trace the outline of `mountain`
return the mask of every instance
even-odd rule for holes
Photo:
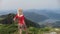
[[[60,21],[56,21],[56,22],[52,24],[54,28],[55,27],[60,28]]]
[[[60,20],[60,13],[56,13],[57,11],[54,10],[40,10],[40,11],[35,11],[35,13],[39,14],[44,15],[50,18],[50,19],[54,19],[54,20]],[[58,12],[60,12],[58,11]]]
[[[38,25],[41,25],[43,23],[44,26],[47,25],[55,27],[59,27],[60,21],[59,23],[60,19],[60,13],[58,13],[59,11],[56,13],[57,9],[56,11],[54,10],[41,10],[31,9],[33,10],[29,10],[23,11],[25,17],[27,21],[26,20],[27,24],[34,24],[32,25],[35,26],[41,27]],[[0,13],[1,15],[3,13],[4,15],[2,16],[0,16],[1,17],[5,18],[4,17],[6,18],[7,15],[8,13],[8,11],[6,12],[7,14],[5,14],[4,13],[4,12]],[[10,13],[15,13],[16,15],[16,11],[12,11],[12,9]],[[8,21],[8,19],[6,20]],[[5,21],[5,20],[4,19],[4,21]],[[7,22],[7,23],[8,23],[9,22]],[[28,22],[29,22],[30,23],[28,23]]]
[[[4,15],[4,17],[3,15],[1,16],[0,17],[0,18],[3,16],[4,20],[0,20],[0,23],[5,24],[12,24],[13,23],[13,19],[15,15],[11,13],[10,14]]]
[[[16,14],[9,13],[11,14],[8,14],[3,17],[4,19],[2,20],[0,20],[0,23],[3,24],[9,24],[9,25],[14,23],[13,19],[15,15]],[[30,26],[31,27],[32,26],[33,27],[40,28],[40,25],[37,23],[30,20],[25,17],[25,22],[28,28]],[[0,15],[0,17],[1,17],[1,16]],[[4,18],[4,17],[5,17],[6,18]]]
[[[51,23],[56,21],[59,20],[60,20],[60,10],[47,10],[43,9],[43,10],[34,9],[31,9],[27,10],[23,10],[25,17],[26,17],[31,20],[35,22],[51,22]],[[4,10],[0,12],[0,15],[4,14],[15,13],[16,14],[17,13],[16,10]]]
[[[16,14],[17,13],[16,10],[0,10],[0,15],[6,15],[10,13],[15,13]]]
[[[27,10],[23,12],[26,14],[25,16],[27,16],[27,18],[30,18],[32,20],[36,22],[39,22],[41,24],[41,22],[43,23],[46,23],[46,22],[52,23],[60,20],[60,13],[58,13],[60,10],[58,11],[58,10],[36,10],[36,9]],[[48,19],[44,20],[44,16],[47,17]],[[39,17],[41,17],[41,15],[43,15],[43,17],[42,17],[43,19],[39,18]],[[37,14],[38,17],[35,17],[35,14]],[[33,16],[32,18],[31,16]],[[35,17],[35,19],[33,19]],[[41,21],[39,21],[41,19]],[[30,13],[30,16],[29,16]],[[31,14],[31,13],[33,13]],[[28,16],[27,15],[28,15]],[[36,19],[36,20],[35,20]]]
[[[34,12],[24,12],[25,17],[30,20],[34,22],[37,22],[38,23],[46,20],[49,19],[49,18],[43,15],[40,15]]]
[[[40,24],[40,26],[47,27],[45,26],[49,27],[58,28],[60,28],[60,21],[57,21],[52,23],[46,22],[44,24]]]

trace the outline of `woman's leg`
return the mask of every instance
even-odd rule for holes
[[[19,24],[18,27],[19,34],[22,34],[22,25]]]
[[[26,25],[23,25],[23,29],[26,33],[27,34],[28,34],[27,27]]]
[[[22,34],[22,29],[19,29],[19,33]]]
[[[25,28],[25,30],[26,34],[28,34],[27,28]]]

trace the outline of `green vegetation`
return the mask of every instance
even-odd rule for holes
[[[17,26],[13,24],[9,25],[0,25],[0,34],[11,34],[17,30]]]
[[[13,24],[9,25],[7,24],[8,25],[3,24],[1,25],[0,26],[0,34],[18,34],[18,29],[17,24]],[[50,29],[48,28],[40,28],[30,27],[27,29],[29,34],[40,34],[41,33],[50,31]]]
[[[0,18],[0,34],[18,34],[19,32],[18,32],[18,26],[17,23],[16,23],[17,21],[15,22],[13,21],[13,18],[14,18],[14,14],[9,14],[6,16],[6,18],[3,19],[3,18]],[[46,27],[45,25],[39,25],[39,24],[37,24],[37,23],[33,22],[26,18],[25,18],[25,21],[28,28],[27,28],[27,30],[29,34],[45,34],[45,33],[50,33],[50,32],[57,32],[57,33],[60,33],[60,28],[53,28],[51,26],[48,26]],[[60,25],[60,24],[59,24],[60,22],[56,22],[55,26],[57,24],[58,25]],[[25,34],[25,32],[23,31],[23,34]],[[57,23],[58,23],[58,24]],[[54,25],[54,24],[53,24]],[[41,27],[40,26],[41,26]]]
[[[0,18],[0,20],[3,20],[5,18]]]
[[[18,34],[18,27],[17,24],[11,24],[11,25],[9,25],[7,24],[6,26],[5,24],[0,25],[0,34]],[[42,34],[47,32],[55,31],[54,28],[45,27],[45,28],[35,28],[35,27],[30,27],[27,30],[29,34]],[[25,33],[22,33],[25,34]],[[25,32],[23,31],[23,32]],[[57,32],[57,31],[56,31]]]

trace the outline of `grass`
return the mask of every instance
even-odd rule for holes
[[[0,18],[0,20],[3,20],[5,18]]]
[[[15,24],[7,25],[9,24],[5,25],[6,24],[2,25],[4,24],[0,25],[0,34],[18,34],[18,26]],[[53,31],[55,31],[54,29],[56,28],[48,28],[50,27],[41,28],[29,27],[27,30],[29,34],[40,34],[47,33]],[[23,34],[26,34],[24,32],[23,30]],[[60,32],[60,31],[56,31],[57,32]],[[60,29],[60,28],[59,27],[59,29]]]

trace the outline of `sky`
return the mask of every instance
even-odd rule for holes
[[[55,9],[59,8],[59,4],[58,0],[0,0],[0,10],[8,10],[20,8],[25,9]]]

